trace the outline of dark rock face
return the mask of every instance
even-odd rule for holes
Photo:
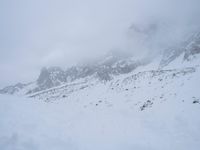
[[[14,94],[22,89],[29,84],[16,83],[18,84],[12,86],[8,86],[0,90],[0,94],[10,94],[10,95]]]
[[[66,83],[71,82],[75,80],[92,76],[102,81],[107,81],[111,80],[113,75],[116,75],[128,73],[132,71],[143,64],[137,61],[133,61],[131,58],[133,57],[130,54],[124,53],[120,51],[111,51],[105,56],[99,59],[92,63],[82,65],[74,66],[66,70],[62,70],[61,68],[57,67],[44,68],[42,69],[38,79],[37,80],[37,84],[38,86],[27,93],[28,94],[32,93],[51,88],[52,87],[58,86],[64,83]]]
[[[186,48],[185,52],[184,59],[189,60],[190,60],[190,57],[200,53],[200,33],[198,33],[193,36],[191,38]]]
[[[160,68],[161,68],[168,65],[168,64],[177,58],[184,52],[185,48],[184,49],[185,45],[183,42],[182,45],[181,45],[174,47],[169,48],[165,50],[164,51],[162,59],[160,63]]]
[[[47,68],[43,67],[41,71],[38,79],[37,80],[37,87],[29,91],[28,92],[27,94],[33,93],[39,91],[47,89],[52,87],[57,86],[61,84],[66,82],[67,81],[65,72],[60,68],[58,67],[53,67]]]
[[[41,72],[37,81],[37,84],[43,84],[41,83],[45,82],[46,79],[49,78],[49,73],[47,69],[48,68],[42,68]]]
[[[101,80],[110,80],[112,75],[117,75],[131,72],[133,70],[140,65],[140,63],[135,61],[131,60],[131,55],[125,54],[121,52],[113,52],[113,51],[109,53],[104,57],[96,61],[91,64],[87,64],[70,68],[65,72],[67,77],[71,80],[80,79],[78,78],[83,78],[94,75],[96,77]]]
[[[36,92],[58,86],[65,83],[69,83],[79,79],[83,79],[88,77],[92,77],[101,81],[107,81],[111,80],[113,76],[129,73],[138,67],[144,65],[148,64],[151,60],[146,59],[146,60],[135,61],[130,53],[128,53],[121,51],[110,51],[109,53],[102,57],[96,60],[91,63],[83,64],[71,67],[66,70],[64,70],[58,67],[43,68],[36,82],[36,85],[30,89],[29,87],[27,94]],[[185,61],[192,59],[196,54],[200,54],[200,32],[195,34],[188,39],[184,42],[172,48],[168,48],[168,49],[164,51],[163,57],[160,63],[160,70],[178,57],[183,54]],[[15,84],[17,85],[7,87],[1,90],[0,89],[0,93],[5,94],[5,93],[10,94],[14,94],[22,89],[28,85],[26,84]],[[155,29],[154,26],[149,28],[150,31]],[[134,28],[137,28],[133,26],[134,30],[140,30]]]
[[[184,54],[184,56],[183,60],[190,60],[192,56],[193,58],[195,55],[200,53],[200,32],[194,34],[189,38],[185,41],[181,43],[175,47],[172,47],[165,50],[163,54],[163,57],[160,63],[160,68],[161,68],[168,65],[168,64],[174,60],[182,54]]]
[[[50,88],[50,87],[58,85],[63,82],[66,82],[66,78],[65,73],[61,68],[57,67],[52,67],[50,68],[44,68],[42,69],[38,79],[37,82],[37,84],[41,87],[45,86]]]

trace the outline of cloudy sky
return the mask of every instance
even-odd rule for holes
[[[199,25],[199,16],[200,4],[199,0],[0,0],[0,87],[20,81],[23,82],[31,81],[36,79],[42,66],[60,66],[65,68],[74,64],[79,61],[103,54],[112,49],[128,49],[137,53],[141,50],[133,46],[138,44],[136,39],[141,36],[133,33],[129,34],[131,25],[135,24],[140,27],[148,28],[149,24],[161,22],[162,26],[156,40],[160,39],[165,44],[167,36],[169,41],[175,37],[180,38],[180,35],[183,31],[192,29]],[[152,43],[156,44],[155,39]],[[176,36],[172,35],[176,33]]]

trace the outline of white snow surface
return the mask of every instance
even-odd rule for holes
[[[150,70],[155,67],[149,67],[149,69],[134,71],[126,75],[122,75],[110,81],[105,83],[93,81],[88,83],[83,83],[66,86],[41,93],[33,98],[28,98],[16,96],[0,95],[0,150],[199,150],[200,146],[200,94],[199,90],[200,80],[200,69],[198,65],[190,65],[187,67],[179,67],[179,69],[175,69],[172,63],[171,67],[161,70]]]

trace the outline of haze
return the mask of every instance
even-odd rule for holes
[[[120,49],[124,51],[130,51],[136,55],[143,55],[152,51],[156,53],[172,43],[181,41],[186,34],[199,28],[200,12],[199,8],[200,4],[199,0],[109,0],[27,0],[0,0],[0,70],[1,74],[0,83],[0,87],[19,82],[28,82],[36,79],[42,66],[59,66],[66,68],[79,62],[85,60],[101,55],[112,49]],[[136,26],[145,31],[155,24],[155,30],[149,35],[145,32],[143,33],[132,31],[133,27]]]

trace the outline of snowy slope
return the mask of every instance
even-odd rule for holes
[[[198,150],[200,145],[200,119],[198,115],[200,111],[199,97],[200,99],[199,88],[200,80],[199,78],[200,72],[199,68],[189,68],[182,70],[172,70],[157,72],[149,71],[134,75],[106,84],[100,84],[83,90],[61,99],[52,103],[48,103],[35,99],[19,98],[11,96],[0,96],[1,101],[0,110],[0,149],[5,150],[62,150],[66,149],[73,150],[129,150],[131,149],[144,150],[150,149],[155,150],[178,150],[176,149],[186,150],[190,149],[194,150]],[[159,81],[162,76],[163,80]]]
[[[84,150],[130,150],[134,149],[139,150],[198,150],[200,146],[200,119],[198,115],[200,112],[200,95],[199,91],[200,79],[200,60],[199,33],[186,44],[179,54],[175,53],[173,48],[168,54],[170,55],[161,55],[151,61],[139,63],[131,58],[108,57],[103,61],[99,61],[100,67],[95,70],[90,74],[87,67],[78,70],[84,74],[69,82],[65,82],[65,73],[59,69],[53,69],[56,73],[49,72],[48,69],[43,72],[39,79],[39,87],[37,82],[26,84],[19,84],[4,89],[1,93],[14,94],[16,91],[19,96],[0,95],[0,150]],[[99,77],[101,71],[102,78],[109,74],[109,80],[101,80]],[[25,95],[30,89],[36,89],[40,89]]]
[[[106,54],[106,55],[99,58],[97,58],[86,63],[79,64],[66,69],[66,70],[62,69],[59,67],[53,67],[45,68],[47,67],[42,68],[39,76],[37,80],[32,82],[29,84],[18,84],[0,89],[0,93],[5,94],[12,94],[17,95],[22,94],[26,95],[27,94],[31,94],[45,90],[55,87],[60,86],[67,84],[73,84],[73,82],[76,82],[80,80],[86,80],[89,78],[94,78],[101,81],[107,81],[112,80],[112,76],[115,76],[129,73],[138,67],[147,64],[147,61],[143,60],[141,60],[133,59],[133,56],[126,52],[116,51],[110,51],[110,52]]]
[[[154,150],[189,150],[198,150],[200,146],[200,119],[198,115],[200,112],[200,95],[199,91],[200,79],[200,68],[197,63],[199,59],[193,61],[182,63],[181,67],[175,68],[179,61],[175,62],[167,69],[159,70],[154,68],[157,63],[153,62],[149,66],[145,66],[145,72],[142,68],[127,74],[117,76],[108,82],[101,82],[92,78],[84,82],[81,80],[69,85],[68,84],[36,93],[27,98],[21,97],[0,95],[0,150],[63,150],[67,149],[72,150],[128,150],[132,149],[143,150],[151,149]]]

